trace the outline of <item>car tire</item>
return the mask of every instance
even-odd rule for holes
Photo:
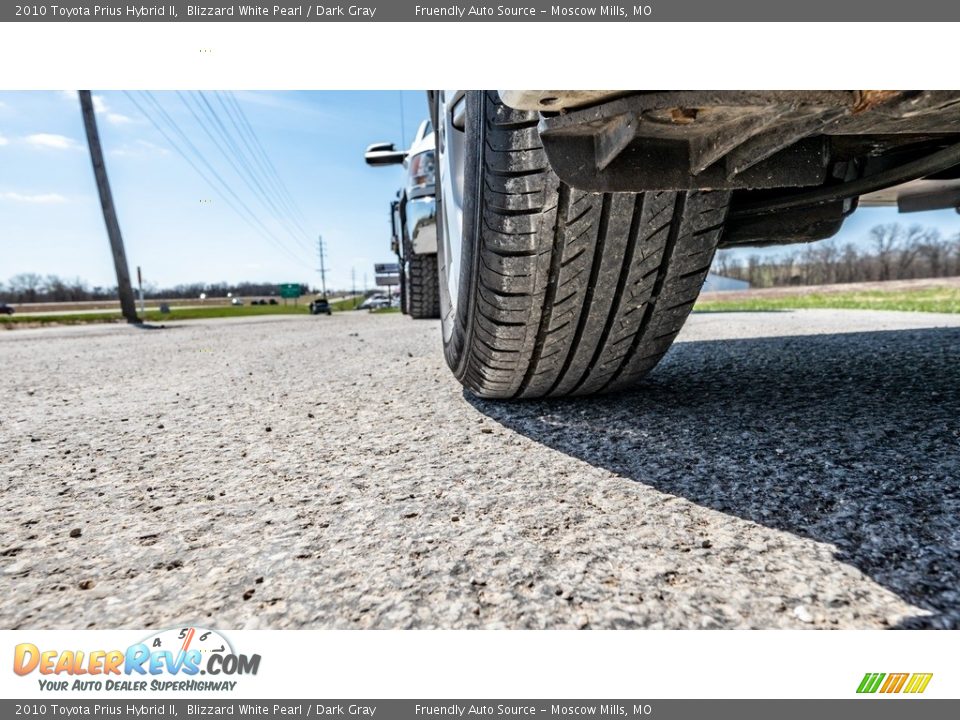
[[[407,309],[411,317],[415,319],[435,319],[440,317],[437,259],[437,254],[429,254],[417,255],[410,252],[408,256],[408,276],[406,280],[407,302]]]
[[[400,310],[402,314],[409,314],[408,306],[407,287],[407,278],[408,272],[406,260],[402,258],[398,257],[398,266],[400,270],[399,275],[399,300]]]
[[[722,230],[729,202],[729,192],[589,193],[570,188],[552,172],[538,135],[538,113],[514,110],[503,104],[496,92],[467,92],[463,145],[462,226],[459,251],[459,268],[448,260],[443,202],[439,203],[440,280],[445,358],[459,381],[477,396],[492,398],[541,398],[620,391],[634,386],[666,353],[690,312],[708,272]],[[456,284],[449,283],[449,273],[457,273]]]

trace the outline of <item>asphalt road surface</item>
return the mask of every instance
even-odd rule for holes
[[[117,325],[0,331],[3,402],[0,417],[0,569],[6,590],[0,597],[0,628],[165,627],[189,622],[222,628],[577,628],[960,627],[960,316],[846,311],[695,314],[671,353],[640,390],[629,395],[550,402],[495,403],[466,396],[444,367],[436,323],[364,313],[188,322],[152,331]]]

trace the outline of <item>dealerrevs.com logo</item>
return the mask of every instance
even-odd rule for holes
[[[14,655],[14,672],[21,677],[36,674],[40,689],[44,691],[233,691],[238,683],[233,677],[257,674],[261,659],[259,654],[237,654],[227,639],[216,631],[198,627],[187,627],[162,631],[123,650],[104,650],[48,649],[29,643],[16,644]]]
[[[920,694],[924,692],[933,677],[932,673],[868,673],[864,675],[857,689],[857,694],[871,694],[875,693],[888,694]]]

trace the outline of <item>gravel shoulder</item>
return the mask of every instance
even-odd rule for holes
[[[0,628],[158,628],[191,621],[221,628],[857,628],[960,627],[960,316],[859,311],[694,314],[666,359],[639,390],[624,396],[498,404],[466,396],[444,365],[437,322],[363,313],[193,321],[148,331],[115,324],[0,332],[0,363],[5,375],[0,473],[0,572],[11,590],[0,597]]]

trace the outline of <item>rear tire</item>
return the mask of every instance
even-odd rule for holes
[[[408,314],[407,282],[406,278],[407,274],[406,260],[398,256],[398,266],[400,270],[399,275],[399,296],[400,310],[402,314]]]
[[[445,356],[457,379],[478,396],[493,398],[537,398],[619,391],[634,386],[666,353],[690,312],[709,270],[729,204],[729,192],[586,193],[563,184],[550,168],[537,132],[538,114],[514,110],[502,104],[496,92],[468,92],[464,133],[462,237],[450,240],[461,243],[459,268],[446,258],[443,237],[439,243]],[[441,202],[438,231],[448,233]],[[459,273],[457,282],[450,284],[449,273]]]
[[[416,255],[411,252],[408,257],[409,274],[406,282],[407,300],[407,310],[412,318],[419,319],[434,319],[440,317],[439,291],[438,283],[437,254]]]

